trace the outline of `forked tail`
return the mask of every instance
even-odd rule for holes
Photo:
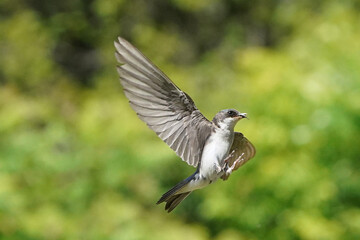
[[[163,202],[166,202],[165,209],[166,211],[170,212],[191,193],[191,191],[187,192],[177,193],[193,179],[197,172],[195,172],[195,173],[177,184],[175,186],[165,193],[162,196],[158,201],[157,204],[159,204]]]

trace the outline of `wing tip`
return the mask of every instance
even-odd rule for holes
[[[130,48],[128,47],[132,45],[129,42],[123,38],[119,36],[118,36],[117,40],[114,41],[114,45],[118,53],[119,51],[119,53],[124,49]]]
[[[128,42],[128,41],[123,38],[119,36],[118,35],[117,42],[115,39],[114,44],[118,51],[121,51],[123,49],[131,49],[136,47],[131,46],[133,45]]]
[[[119,50],[122,46],[121,46],[120,42],[115,40],[114,43],[114,45],[117,50],[118,52]]]
[[[118,39],[119,43],[123,43],[128,41],[126,40],[120,36],[118,36],[117,41]]]
[[[115,45],[116,43],[121,44],[128,41],[125,40],[125,39],[120,36],[119,37],[118,35],[117,40],[114,41]]]

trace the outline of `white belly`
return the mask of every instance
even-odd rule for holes
[[[224,159],[228,156],[230,148],[232,144],[233,140],[233,133],[221,131],[218,131],[210,137],[207,141],[204,148],[201,159],[201,163],[199,173],[203,176],[213,181],[217,180],[220,176],[216,172],[216,165],[224,166]]]
[[[233,142],[234,135],[233,131],[227,131],[222,129],[218,129],[216,133],[211,135],[211,136],[207,141],[203,150],[201,160],[200,167],[199,171],[189,183],[177,193],[182,193],[196,190],[204,187],[217,180],[224,172],[216,173],[216,166],[223,166],[225,159],[228,155]]]

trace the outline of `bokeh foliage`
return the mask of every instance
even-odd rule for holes
[[[360,32],[359,1],[319,1],[173,0],[169,1],[151,0],[81,0],[47,1],[1,0],[0,8],[0,239],[212,239],[360,239]],[[164,191],[192,173],[193,169],[184,163],[135,116],[122,92],[115,68],[113,40],[120,34],[140,49],[192,97],[201,111],[210,119],[220,109],[234,107],[249,114],[251,121],[241,121],[236,128],[247,136],[257,148],[257,156],[231,176],[227,182],[220,182],[192,194],[170,215],[154,204]]]

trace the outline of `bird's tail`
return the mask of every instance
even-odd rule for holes
[[[194,174],[175,185],[175,186],[165,193],[162,196],[158,201],[157,204],[159,204],[163,202],[166,202],[165,209],[166,211],[170,212],[181,202],[191,193],[191,191],[179,193],[178,192],[190,182],[194,177],[197,173],[196,171]]]

